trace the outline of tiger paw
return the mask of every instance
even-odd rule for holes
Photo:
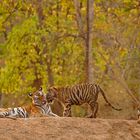
[[[91,114],[84,117],[89,118],[97,118],[93,116],[93,114]]]

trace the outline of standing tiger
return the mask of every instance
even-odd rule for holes
[[[47,102],[46,100],[46,96],[43,94],[42,89],[41,87],[40,89],[33,93],[29,93],[29,96],[32,100],[32,104],[27,106],[22,107],[18,107],[5,109],[1,109],[0,112],[0,118],[5,118],[3,117],[9,118],[13,118],[11,119],[18,118],[24,118],[33,117],[50,116],[57,117],[57,115],[53,113],[50,106]]]
[[[71,115],[71,106],[74,105],[80,105],[84,103],[88,103],[90,105],[92,113],[87,117],[94,118],[96,118],[96,116],[98,109],[98,105],[97,101],[99,92],[101,93],[103,97],[107,104],[113,108],[114,109],[119,111],[122,109],[118,109],[111,105],[111,104],[107,99],[104,92],[100,87],[99,85],[95,84],[91,84],[85,83],[87,84],[82,84],[73,86],[61,87],[58,88],[52,87],[48,89],[48,93],[46,94],[46,98],[49,104],[50,103],[54,102],[52,101],[56,99],[59,101],[63,104],[64,108],[63,116],[70,117]]]

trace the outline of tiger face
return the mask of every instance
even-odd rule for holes
[[[41,105],[41,106],[46,104],[47,100],[46,102],[46,97],[42,91],[42,87],[40,87],[38,91],[37,89],[37,91],[33,93],[29,93],[29,97],[32,99],[32,103],[35,105]]]
[[[56,88],[54,87],[53,87],[49,89],[47,94],[46,97],[48,103],[52,104],[55,99],[57,98],[57,94],[58,92]]]

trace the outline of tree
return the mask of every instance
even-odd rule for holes
[[[87,0],[86,10],[87,8],[86,17],[86,24],[83,23],[83,18],[80,9],[80,7],[82,4],[83,3],[78,0],[74,0],[74,3],[76,11],[76,18],[79,31],[80,36],[83,38],[83,42],[85,49],[84,47],[85,51],[85,76],[86,82],[93,83],[93,55],[92,57],[93,53],[92,50],[93,42],[92,44],[93,38],[93,29],[92,31],[93,27],[93,6],[94,0]],[[86,27],[83,26],[86,25]],[[85,27],[85,32],[84,30]]]
[[[51,85],[61,86],[72,85],[84,82],[95,82],[100,84],[112,100],[118,100],[123,107],[129,108],[126,116],[133,116],[134,112],[132,99],[135,103],[140,97],[140,77],[139,79],[140,73],[140,46],[140,15],[139,17],[140,9],[140,2],[136,0],[131,1],[127,0],[118,1],[118,0],[72,0],[74,1],[66,0],[39,0],[33,1],[5,0],[0,2],[0,78],[1,76],[0,85],[0,91],[3,95],[3,103],[11,105],[12,99],[6,99],[9,97],[17,97],[19,100],[14,101],[15,104],[21,101],[21,95],[25,100],[22,102],[26,102],[26,96],[27,93],[33,91],[37,88],[42,85],[45,92],[47,87]],[[114,112],[109,110],[105,111],[105,106],[101,101],[101,116],[113,115]],[[80,114],[82,109],[76,108],[74,110],[74,114]],[[85,113],[82,110],[82,115]],[[118,114],[119,117],[122,114]]]

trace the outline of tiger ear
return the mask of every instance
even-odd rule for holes
[[[42,91],[42,87],[41,88],[40,86],[39,91]]]
[[[52,92],[50,91],[57,92],[58,91],[56,87],[50,87],[49,89],[48,87],[48,92]]]
[[[57,88],[55,87],[51,87],[55,90],[57,90]]]
[[[52,89],[56,96],[58,93],[58,89],[56,87],[52,87]]]
[[[29,97],[33,97],[31,96],[34,94],[30,93],[28,95]]]

